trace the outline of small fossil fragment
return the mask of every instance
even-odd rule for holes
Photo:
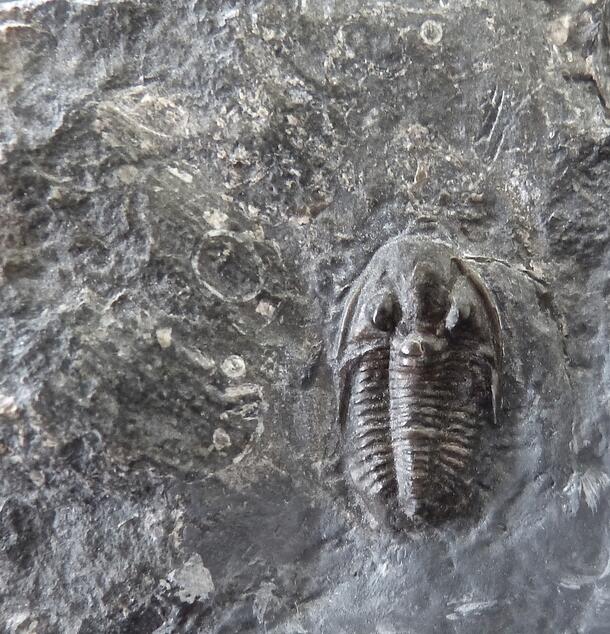
[[[249,240],[235,233],[215,229],[207,234],[192,260],[193,269],[204,287],[215,297],[224,301],[246,302],[255,298],[262,286],[260,258]]]
[[[425,44],[431,46],[435,46],[439,44],[443,35],[442,25],[434,20],[426,20],[422,25],[420,31],[420,35]]]
[[[346,300],[336,352],[340,389],[340,419],[343,441],[345,470],[361,502],[378,518],[395,527],[442,520],[465,510],[471,498],[483,427],[496,419],[502,360],[499,315],[491,295],[474,269],[443,244],[398,238],[377,251]]]
[[[233,379],[239,378],[245,374],[246,370],[246,366],[243,358],[238,355],[230,355],[221,363],[221,369],[226,376]]]

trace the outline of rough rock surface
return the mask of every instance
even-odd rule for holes
[[[9,633],[329,632],[334,633],[607,632],[610,619],[610,540],[608,530],[610,349],[608,345],[610,158],[610,2],[599,0],[455,0],[238,2],[190,0],[25,0],[0,2],[0,625]],[[473,254],[503,313],[506,340],[505,399],[484,506],[476,516],[414,534],[388,534],[361,517],[337,471],[336,396],[330,357],[344,292],[380,245],[402,233],[447,241],[461,252]]]

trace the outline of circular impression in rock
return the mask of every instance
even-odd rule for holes
[[[224,300],[245,302],[253,299],[261,289],[262,285],[261,272],[261,263],[250,242],[244,239],[237,234],[225,231],[213,231],[207,234],[193,258],[193,267],[199,279],[206,289],[214,295]]]

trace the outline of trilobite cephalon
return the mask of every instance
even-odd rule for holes
[[[493,298],[475,269],[444,244],[401,239],[388,243],[377,252],[348,295],[341,322],[337,348],[344,469],[361,502],[378,518],[395,527],[408,527],[423,522],[435,523],[466,511],[472,498],[484,427],[495,421],[499,396],[502,359],[500,319]]]

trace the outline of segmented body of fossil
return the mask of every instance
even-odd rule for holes
[[[492,297],[476,271],[446,245],[434,242],[417,242],[403,238],[389,243],[377,252],[347,298],[340,330],[337,353],[340,382],[340,420],[342,428],[345,469],[354,490],[370,512],[396,526],[412,525],[423,521],[436,522],[466,510],[471,499],[482,433],[496,418],[502,360],[500,319]]]

